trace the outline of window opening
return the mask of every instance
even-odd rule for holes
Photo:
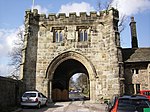
[[[82,31],[84,30],[80,30],[79,33],[79,41],[87,41],[88,37],[87,31],[86,30]]]
[[[81,30],[79,36],[79,41],[83,41],[83,32]]]
[[[59,37],[59,38],[60,43],[63,39],[63,36],[61,31],[60,30]]]
[[[139,93],[140,91],[140,84],[136,84],[136,93]]]
[[[136,74],[139,74],[139,69],[134,70],[136,71]]]
[[[131,70],[132,74],[134,74],[134,69]]]
[[[63,41],[63,36],[62,31],[58,32],[60,31],[54,31],[54,38],[53,42],[59,42]]]
[[[56,30],[55,35],[55,39],[57,43],[58,41],[58,32]]]
[[[84,41],[87,41],[88,35],[87,36],[87,31],[85,29],[84,34]]]

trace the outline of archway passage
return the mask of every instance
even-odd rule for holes
[[[55,71],[53,76],[52,83],[52,100],[55,101],[64,101],[69,100],[69,81],[72,76],[76,73],[82,73],[87,74],[88,77],[88,73],[84,65],[78,61],[74,59],[69,59],[67,60],[66,60],[59,65],[58,66]]]
[[[75,100],[89,100],[89,97],[90,93],[89,93],[90,91],[89,90],[90,88],[88,75],[87,75],[83,73],[77,73],[75,74],[70,78],[69,83],[69,99],[74,101]]]
[[[83,73],[87,75],[89,83],[89,93],[90,91],[89,97],[92,102],[92,100],[94,101],[96,97],[95,96],[95,82],[94,82],[97,77],[96,71],[95,68],[90,60],[89,60],[83,55],[79,53],[72,51],[68,51],[59,55],[55,58],[52,60],[47,69],[46,76],[46,78],[48,82],[47,90],[47,94],[48,98],[53,100],[54,101],[63,101],[69,100],[69,81],[72,76],[76,73]]]

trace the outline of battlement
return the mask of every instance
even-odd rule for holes
[[[34,17],[34,16],[39,17],[39,20],[42,21],[46,20],[50,21],[65,20],[73,21],[78,20],[95,20],[109,16],[112,16],[116,18],[119,18],[119,14],[118,10],[117,10],[113,8],[111,8],[111,9],[98,12],[94,11],[95,12],[90,12],[89,16],[86,12],[80,12],[79,17],[76,13],[72,12],[74,13],[69,13],[69,17],[68,15],[67,17],[65,13],[60,13],[56,14],[54,13],[48,14],[48,16],[45,15],[47,14],[39,14],[37,9],[33,9],[33,11],[29,10],[26,11],[26,15],[30,14],[31,15]]]

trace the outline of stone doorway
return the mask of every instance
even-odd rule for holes
[[[87,75],[89,82],[89,88],[90,94],[89,96],[90,100],[93,100],[95,95],[94,96],[95,91],[94,93],[95,90],[93,89],[95,85],[94,80],[96,76],[96,74],[94,68],[90,62],[82,55],[75,52],[67,52],[65,53],[64,53],[55,58],[49,66],[47,72],[47,77],[49,81],[48,84],[48,97],[54,101],[65,101],[69,100],[69,81],[72,76],[76,73],[83,73]]]

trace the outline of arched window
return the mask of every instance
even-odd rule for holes
[[[82,29],[79,33],[79,41],[83,41],[83,34]]]
[[[84,41],[87,41],[88,35],[87,36],[87,31],[85,29],[84,34]]]
[[[63,35],[61,31],[59,33],[59,42],[63,41]]]
[[[58,33],[56,30],[55,35],[55,42],[59,42]]]
[[[88,39],[88,35],[86,30],[80,30],[79,33],[79,39],[77,40],[82,41],[87,41]]]
[[[62,31],[54,31],[53,42],[59,42],[63,41],[63,35]]]

